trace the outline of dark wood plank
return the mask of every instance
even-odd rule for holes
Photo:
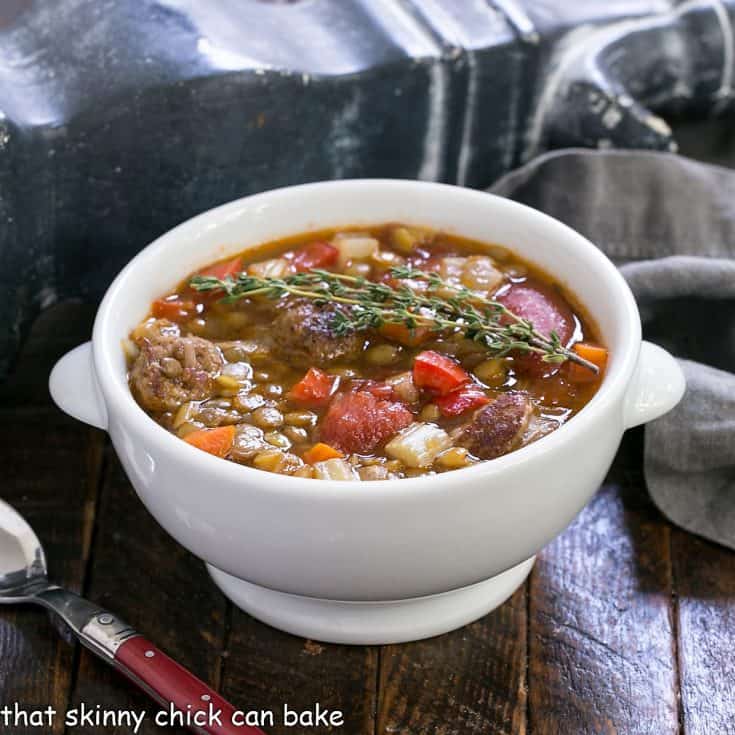
[[[526,732],[526,696],[527,592],[525,584],[509,601],[482,619],[466,627],[443,636],[410,644],[386,646],[381,652],[380,699],[377,734],[408,733],[412,735],[478,735],[488,733],[495,735],[515,735]]]
[[[351,735],[374,735],[378,665],[378,649],[373,647],[352,647],[316,643],[282,633],[259,622],[235,608],[223,676],[224,694],[245,710],[268,710],[274,713],[275,727],[265,728],[270,735],[278,735],[297,732],[324,732],[332,730]],[[298,712],[314,709],[316,703],[331,711],[342,711],[345,725],[335,728],[284,727],[283,704]]]
[[[46,388],[48,370],[56,358],[83,340],[91,325],[91,309],[62,308],[46,314],[36,325],[13,375],[0,388],[0,461],[3,467],[2,497],[16,507],[34,527],[46,550],[52,579],[78,592],[83,585],[93,525],[104,435],[62,415],[50,402]],[[22,709],[30,710],[51,706],[62,714],[69,698],[75,662],[75,647],[61,637],[44,612],[29,606],[16,608],[0,608],[0,701],[3,705],[17,702]],[[20,727],[7,730],[15,735],[38,735],[39,727]],[[63,731],[63,720],[60,714],[54,721],[53,734]],[[53,334],[53,346],[47,352],[45,346]]]
[[[167,535],[158,525],[139,501],[110,448],[108,466],[102,486],[87,596],[116,613],[153,641],[159,647],[210,685],[218,689],[228,604],[209,579],[202,564]],[[79,671],[70,706],[77,709],[82,703],[109,711],[134,710],[149,713],[139,733],[159,733],[153,719],[157,706],[118,674],[85,650],[81,656]],[[98,733],[100,729],[81,725],[68,728],[67,734]],[[103,732],[129,735],[129,728],[109,726]],[[174,728],[171,732],[185,732]]]
[[[88,541],[93,521],[94,498],[96,490],[93,471],[85,472],[85,455],[93,463],[101,437],[90,440],[90,431],[52,410],[40,409],[14,414],[11,421],[0,420],[0,443],[4,470],[3,497],[25,516],[41,539],[47,554],[52,580],[78,591],[83,583]],[[68,699],[74,664],[74,647],[61,638],[45,612],[27,606],[16,608],[0,608],[0,703],[17,703],[27,710],[50,705],[62,713]],[[13,731],[21,735],[26,729]],[[27,731],[37,733],[38,728]]]
[[[542,552],[531,578],[529,657],[529,731],[535,735],[566,733],[612,733],[665,735],[679,730],[677,703],[677,673],[671,604],[671,567],[669,551],[669,527],[654,508],[646,492],[641,471],[640,432],[627,436],[605,485],[569,529]]]
[[[681,680],[681,703],[684,731],[689,735],[704,735],[733,732],[735,725],[735,611],[735,554],[731,551],[676,529],[672,534],[672,551],[674,570],[674,583],[678,601],[677,610]]]

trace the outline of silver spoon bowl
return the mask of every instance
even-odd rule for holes
[[[50,582],[48,578],[46,558],[42,545],[31,527],[17,511],[4,501],[0,500],[0,604],[30,603],[39,605],[55,613],[68,625],[84,645],[103,658],[112,661],[120,645],[138,633],[111,613],[83,598]]]

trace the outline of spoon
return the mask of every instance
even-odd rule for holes
[[[232,720],[236,710],[220,696],[192,674],[163,653],[139,633],[112,613],[71,592],[49,582],[45,555],[39,540],[24,518],[8,504],[0,499],[0,604],[30,603],[39,605],[53,612],[61,618],[88,649],[120,671],[167,710],[172,706],[184,714],[189,730],[200,735],[264,735],[261,729],[239,723],[241,719]]]

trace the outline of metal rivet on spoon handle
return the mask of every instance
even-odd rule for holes
[[[10,505],[0,499],[0,604],[32,603],[40,605],[57,614],[69,627],[86,647],[119,670],[164,707],[172,704],[184,713],[209,712],[219,712],[220,725],[215,717],[208,718],[210,723],[190,727],[193,732],[209,735],[263,735],[263,730],[249,726],[236,726],[232,724],[233,707],[203,682],[163,653],[134,629],[111,613],[77,595],[49,582],[45,555],[39,540],[29,525]]]

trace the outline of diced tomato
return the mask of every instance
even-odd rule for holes
[[[418,326],[413,329],[409,329],[405,324],[395,323],[385,323],[379,330],[382,336],[390,340],[409,347],[415,347],[424,343],[429,337],[431,333],[431,329],[426,326]]]
[[[228,261],[223,261],[210,266],[199,272],[199,275],[204,276],[208,276],[223,280],[228,277],[234,276],[242,270],[242,258],[238,256]]]
[[[471,380],[469,374],[457,363],[453,359],[431,350],[426,350],[416,356],[413,367],[413,377],[416,387],[427,389],[438,395],[445,395]]]
[[[497,299],[518,316],[531,322],[536,331],[548,338],[552,331],[556,332],[562,345],[566,345],[573,336],[575,327],[574,315],[568,303],[558,294],[548,287],[530,279],[520,284],[515,284],[504,294]],[[559,365],[542,361],[542,356],[537,353],[514,354],[514,367],[518,372],[536,377],[542,377],[552,375],[558,371]]]
[[[335,263],[339,254],[339,250],[328,242],[320,241],[314,241],[295,251],[291,262],[298,272],[302,272],[317,268],[324,268]]]
[[[334,398],[322,420],[320,440],[347,453],[355,452],[363,454],[371,452],[413,421],[413,415],[402,403],[383,400],[366,391],[339,394]]]
[[[569,361],[566,365],[566,374],[569,380],[575,383],[587,383],[594,382],[601,379],[607,363],[608,357],[608,352],[605,348],[587,343],[580,342],[574,345],[573,351],[583,358],[597,366],[599,370],[597,374],[585,366]]]
[[[316,406],[325,404],[337,388],[339,381],[339,377],[328,374],[312,366],[307,372],[303,378],[293,386],[288,395],[291,399],[301,403],[308,404]]]
[[[231,449],[236,431],[233,425],[203,429],[192,432],[184,437],[184,441],[201,450],[219,457],[225,457]]]
[[[175,321],[188,318],[196,313],[196,305],[193,301],[182,299],[177,295],[158,299],[152,303],[152,314],[155,318]]]
[[[444,417],[453,417],[458,416],[470,410],[487,404],[490,400],[486,394],[479,388],[473,385],[465,385],[443,396],[435,397],[434,402]]]

